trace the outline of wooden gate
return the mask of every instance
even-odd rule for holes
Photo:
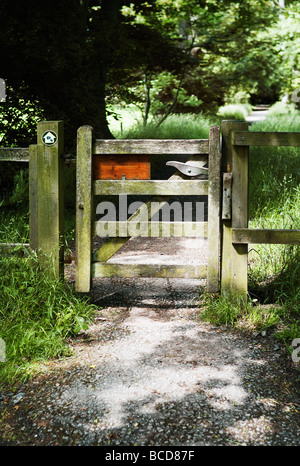
[[[93,140],[93,129],[89,126],[82,126],[78,131],[77,137],[76,186],[76,248],[75,289],[80,292],[90,292],[92,277],[109,277],[113,276],[130,277],[206,278],[208,291],[214,292],[219,290],[220,224],[220,175],[221,165],[220,142],[220,129],[217,125],[210,128],[209,139],[200,140]],[[198,237],[201,235],[208,238],[208,264],[196,266],[188,264],[184,265],[122,264],[108,263],[109,259],[135,234],[132,226],[142,218],[146,220],[147,235],[143,232],[142,236],[151,236],[154,226],[159,236],[185,236],[181,233],[193,229]],[[95,196],[147,195],[154,196],[139,208],[128,220],[115,222],[113,231],[98,251],[93,252],[93,239],[96,233],[95,213],[93,205]],[[171,197],[184,195],[195,196],[208,196],[208,222],[193,222],[189,225],[184,222],[175,221],[167,224],[154,225],[150,220],[153,215],[166,204]],[[166,180],[136,179],[134,165],[141,174],[140,178],[147,178],[147,165],[154,155],[174,155],[177,159],[183,156],[188,156],[188,164],[199,165],[207,163],[208,167],[206,180],[196,176],[191,177],[179,171]],[[109,176],[108,166],[112,167]],[[167,225],[167,235],[164,232]]]

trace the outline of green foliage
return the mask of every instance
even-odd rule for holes
[[[214,124],[213,120],[203,115],[183,114],[170,115],[158,128],[155,124],[150,124],[145,127],[142,123],[131,126],[120,134],[117,132],[113,134],[116,136],[126,139],[203,139],[208,138],[210,125]]]
[[[247,117],[251,112],[251,106],[246,104],[226,104],[228,105],[221,106],[218,111],[217,115],[223,120],[230,120],[234,119],[241,120],[245,121]]]
[[[37,362],[71,354],[66,342],[67,338],[75,335],[81,330],[86,329],[88,324],[92,321],[95,307],[89,304],[83,297],[79,297],[67,286],[61,280],[54,278],[50,258],[47,267],[40,268],[38,257],[31,253],[28,257],[22,259],[14,257],[5,258],[0,256],[0,284],[1,288],[0,315],[1,323],[0,336],[6,343],[6,363],[0,365],[0,375],[1,385],[8,382],[12,383],[20,379],[25,380],[32,372]]]
[[[299,221],[299,215],[297,212],[297,208],[299,200],[299,185],[300,181],[299,168],[299,148],[295,147],[251,147],[250,152],[250,210],[249,214],[250,218],[260,218],[262,214],[267,218],[265,219],[275,225],[274,216],[280,224],[277,228],[284,228],[291,224],[297,225]],[[270,108],[269,116],[263,121],[252,124],[250,130],[257,131],[300,132],[300,113],[291,107],[283,106],[279,103]],[[276,113],[279,107],[281,113]]]
[[[290,94],[295,89],[300,86],[300,81],[299,77],[300,65],[299,53],[300,41],[299,25],[300,17],[300,7],[299,2],[293,1],[283,10],[281,15],[277,24],[270,28],[268,32],[273,39],[274,49],[275,66],[272,75],[275,76],[280,83],[280,97],[282,97],[286,94]]]
[[[253,0],[249,2],[213,1],[208,2],[161,0],[142,12],[137,10],[138,3],[134,2],[122,10],[123,15],[133,28],[138,28],[141,24],[157,31],[172,44],[176,44],[181,53],[177,60],[177,65],[168,59],[170,51],[163,55],[164,60],[151,60],[145,51],[147,58],[140,68],[132,68],[127,94],[124,88],[128,83],[128,77],[114,92],[114,98],[118,97],[128,103],[138,103],[144,113],[144,123],[148,121],[149,105],[154,116],[170,110],[174,113],[211,111],[225,103],[247,104],[253,95],[259,101],[261,94],[267,101],[278,98],[281,87],[278,71],[280,64],[275,55],[276,40],[270,39],[269,27],[276,29],[280,11],[275,2]],[[238,99],[234,102],[231,97],[236,94]]]
[[[22,94],[22,89],[20,92],[16,92],[12,87],[8,86],[7,91],[7,102],[0,104],[0,145],[3,147],[7,146],[16,147],[26,147],[36,142],[36,128],[37,122],[43,119],[44,114],[43,109],[39,106],[37,102],[32,102],[29,100],[25,100]]]
[[[290,2],[283,11],[271,0],[232,1],[228,0],[203,2],[182,0],[137,1],[103,0],[98,5],[85,1],[61,2],[57,0],[45,5],[35,0],[27,4],[2,0],[0,7],[0,50],[3,76],[8,85],[8,99],[6,104],[1,104],[0,123],[0,137],[3,145],[26,145],[34,139],[34,130],[37,119],[61,119],[65,121],[67,148],[72,148],[76,141],[76,129],[83,124],[92,124],[98,137],[112,137],[107,125],[106,105],[134,103],[143,109],[144,123],[156,116],[158,124],[164,116],[174,113],[213,111],[225,103],[245,104],[245,95],[254,103],[262,101],[274,102],[280,95],[292,92],[299,84],[299,2]],[[240,92],[245,94],[236,101],[230,98]]]
[[[207,295],[203,295],[201,305],[204,309],[200,311],[199,317],[204,320],[208,320],[213,324],[230,326],[249,331],[254,329],[261,330],[275,325],[281,323],[277,308],[273,307],[266,308],[255,305],[255,302],[250,301],[246,303],[240,298],[230,294],[221,294],[219,297]]]
[[[196,110],[201,104],[203,102],[193,95],[189,95],[187,91],[182,86],[182,79],[167,70],[159,73],[146,75],[144,79],[140,81],[136,87],[132,87],[131,91],[136,97],[136,104],[142,114],[143,120],[145,125],[151,116],[150,123],[159,126],[168,114],[174,112],[178,106],[183,106],[194,107]]]
[[[29,216],[27,211],[24,212],[23,209],[17,210],[13,212],[9,209],[2,209],[0,213],[0,243],[29,243]]]

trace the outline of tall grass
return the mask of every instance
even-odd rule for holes
[[[115,131],[113,135],[117,138],[128,139],[204,139],[208,138],[210,126],[217,123],[219,121],[217,117],[209,119],[209,118],[201,114],[197,115],[191,114],[175,114],[169,116],[158,128],[153,122],[144,127],[142,123],[137,123],[137,124],[129,127],[121,133],[120,131]]]
[[[259,228],[300,229],[300,147],[250,147],[249,209],[250,227]],[[255,248],[255,254],[265,260],[266,265],[263,269],[261,261],[256,259],[256,268],[262,279],[276,275],[283,269],[294,254],[298,254],[298,247],[280,246],[257,246]],[[252,125],[251,131],[279,131],[300,132],[300,114],[296,111],[278,116],[272,114],[264,121],[258,122]]]
[[[300,229],[300,147],[252,147],[250,151],[249,208],[249,228]],[[281,333],[281,338],[286,339],[300,335],[300,255],[299,246],[283,245],[269,245],[265,244],[249,246],[249,289],[262,300],[269,303],[278,303],[281,307],[281,315],[290,326]],[[269,115],[266,120],[255,123],[250,127],[252,131],[300,132],[300,113],[292,108],[279,104],[270,109]]]
[[[54,358],[69,355],[70,349],[67,344],[67,338],[86,328],[93,318],[95,307],[89,304],[86,299],[77,295],[59,279],[55,278],[50,257],[47,262],[43,261],[43,268],[40,267],[38,257],[33,253],[22,259],[15,257],[0,257],[0,287],[1,291],[0,306],[0,338],[4,339],[6,350],[6,361],[0,363],[0,387],[8,383],[11,385],[15,382],[25,380],[39,368],[35,363]]]

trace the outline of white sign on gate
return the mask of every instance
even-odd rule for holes
[[[42,136],[42,140],[45,146],[50,146],[54,145],[57,141],[58,137],[56,133],[56,132],[50,130],[45,132],[44,132]]]

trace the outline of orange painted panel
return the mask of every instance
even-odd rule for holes
[[[93,161],[94,179],[113,180],[121,180],[125,175],[125,179],[150,179],[151,175],[151,169],[149,155],[93,155]]]

